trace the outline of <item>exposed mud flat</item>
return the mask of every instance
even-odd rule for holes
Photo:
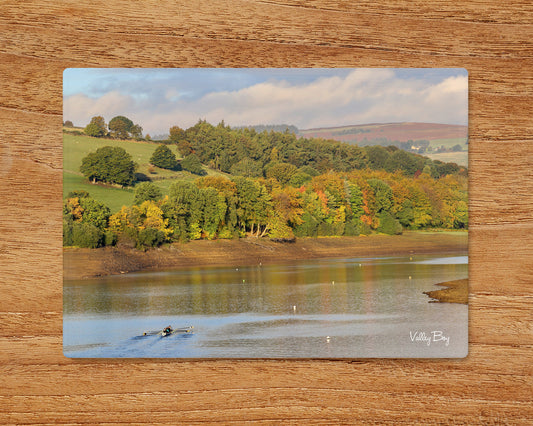
[[[289,261],[320,258],[365,257],[418,254],[449,253],[467,253],[468,232],[407,232],[399,236],[378,235],[347,237],[301,238],[293,243],[278,243],[266,239],[250,238],[235,240],[201,240],[184,243],[177,243],[144,252],[134,249],[111,247],[92,249],[64,248],[64,279],[80,279],[145,270],[180,268],[192,266],[204,266],[224,265],[231,266],[280,263]]]

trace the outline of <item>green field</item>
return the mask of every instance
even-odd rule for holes
[[[120,189],[122,188],[107,187],[100,185],[94,185],[88,182],[82,175],[78,175],[64,171],[63,176],[63,197],[67,196],[69,192],[76,190],[85,190],[95,199],[105,204],[114,212],[118,211],[124,205],[131,205],[134,198],[134,193],[133,189],[127,188]]]
[[[95,199],[104,203],[114,212],[118,211],[124,205],[131,205],[134,198],[134,188],[122,188],[97,184],[92,184],[85,179],[79,170],[83,157],[99,148],[106,146],[111,146],[124,148],[138,165],[137,172],[146,175],[157,186],[162,190],[163,195],[167,195],[171,184],[179,180],[193,181],[199,177],[186,171],[172,171],[154,167],[149,170],[149,161],[158,144],[154,142],[143,142],[94,138],[86,136],[80,136],[68,134],[63,134],[63,170],[63,197],[73,190],[85,190]],[[203,167],[208,175],[226,175],[222,173]],[[169,145],[170,149],[180,158],[174,145]]]
[[[444,162],[452,162],[462,166],[468,167],[468,151],[463,151],[461,152],[457,152],[435,153],[424,153],[423,155],[433,160],[438,160]]]
[[[436,153],[432,151],[424,153],[423,155],[428,157],[433,160],[438,160],[444,162],[452,162],[462,166],[468,167],[468,146],[466,138],[451,138],[449,139],[437,139],[430,141],[429,147],[435,150],[443,146],[448,149],[450,149],[454,146],[458,144],[460,145],[463,151],[458,152],[454,152]]]
[[[449,149],[458,144],[460,145],[462,149],[466,151],[468,149],[467,140],[468,139],[462,138],[451,138],[449,139],[435,139],[430,141],[430,145],[429,146],[434,149],[436,149],[442,146]]]

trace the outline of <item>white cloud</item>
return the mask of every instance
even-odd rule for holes
[[[466,124],[467,116],[467,76],[449,77],[436,83],[430,83],[422,79],[407,79],[397,77],[393,69],[356,69],[343,77],[335,76],[319,78],[309,83],[291,84],[284,80],[269,80],[234,91],[213,91],[197,99],[189,100],[181,96],[177,89],[168,86],[166,96],[141,99],[114,91],[94,99],[82,94],[66,97],[64,101],[64,117],[79,125],[85,125],[93,115],[103,115],[107,121],[116,115],[126,115],[151,134],[165,132],[174,124],[187,129],[201,118],[215,124],[223,119],[226,123],[234,126],[250,124],[293,124],[301,128],[320,127],[377,122],[413,121]]]

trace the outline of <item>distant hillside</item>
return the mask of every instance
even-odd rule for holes
[[[461,125],[455,125],[432,123],[419,123],[405,122],[402,123],[366,124],[327,128],[319,128],[299,130],[299,135],[308,138],[312,137],[328,139],[334,139],[339,141],[355,143],[359,144],[365,140],[370,141],[376,139],[386,139],[404,142],[410,140],[423,140],[434,141],[432,140],[467,138],[468,134],[468,127]]]
[[[298,136],[308,138],[317,138],[332,139],[361,146],[370,146],[374,145],[387,146],[392,145],[409,152],[421,154],[429,157],[434,160],[439,160],[445,162],[454,162],[463,166],[468,166],[468,126],[431,123],[419,123],[405,122],[403,123],[392,123],[370,124],[300,130]]]
[[[299,130],[296,126],[292,125],[282,124],[270,124],[266,125],[260,124],[261,125],[239,126],[233,128],[237,129],[241,129],[245,128],[249,129],[253,129],[257,132],[260,133],[264,131],[270,132],[271,131],[278,132],[282,132],[288,131],[292,133],[298,134]]]

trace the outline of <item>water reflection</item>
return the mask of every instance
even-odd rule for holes
[[[86,281],[65,281],[64,286],[64,331],[65,353],[75,356],[148,356],[221,357],[276,356],[317,357],[392,356],[380,349],[384,344],[378,336],[396,336],[401,328],[400,347],[393,347],[392,352],[402,354],[406,329],[415,326],[421,327],[433,323],[437,326],[448,325],[462,335],[460,350],[465,351],[466,331],[467,308],[463,306],[430,304],[422,291],[432,290],[432,284],[467,277],[466,256],[423,256],[412,260],[404,257],[363,259],[339,259],[317,260],[278,265],[190,268],[174,271],[128,274]],[[160,328],[173,321],[175,326],[196,325],[196,337],[185,343],[180,341],[180,352],[176,353],[172,343],[157,344],[155,348],[122,343],[117,346],[117,334],[133,336],[145,327]],[[101,342],[99,350],[87,346]],[[325,343],[324,336],[335,336]]]

